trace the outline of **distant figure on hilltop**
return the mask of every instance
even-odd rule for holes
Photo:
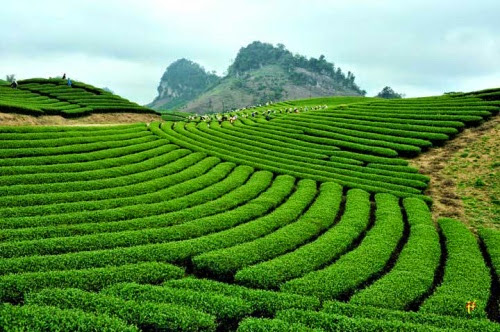
[[[66,73],[64,73],[62,77],[63,80],[67,79],[66,78]]]
[[[16,79],[14,78],[10,86],[15,89],[18,87],[18,84]]]
[[[72,83],[69,77],[68,76],[67,83],[68,87],[71,87],[72,85]]]

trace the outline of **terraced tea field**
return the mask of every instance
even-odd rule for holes
[[[499,331],[500,231],[493,229],[480,229],[477,237],[457,219],[431,219],[432,199],[423,194],[430,179],[408,165],[408,159],[457,136],[463,128],[481,123],[498,114],[500,89],[469,94],[389,101],[374,99],[304,111],[311,102],[291,103],[302,110],[298,113],[279,112],[286,104],[272,105],[272,119],[268,121],[263,115],[242,117],[235,122],[177,122],[91,127],[0,127],[0,302],[0,330],[72,330],[273,331]],[[63,88],[25,82],[16,93],[15,106],[50,111],[34,100],[63,98]],[[79,109],[89,107],[99,111],[93,99],[86,104],[78,98]],[[475,310],[467,312],[466,302],[475,301]],[[35,92],[40,96],[20,97]]]
[[[72,82],[71,87],[67,85],[66,80],[58,79],[29,79],[19,81],[19,85],[18,89],[13,89],[6,85],[0,85],[0,111],[5,112],[23,114],[27,114],[36,116],[45,115],[61,115],[67,117],[76,117],[94,113],[119,112],[150,113],[155,113],[154,111],[144,107],[101,89],[79,82]]]

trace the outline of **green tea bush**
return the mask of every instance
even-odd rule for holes
[[[281,283],[291,279],[300,277],[307,273],[311,272],[332,261],[347,251],[354,241],[363,231],[368,226],[370,214],[370,195],[362,190],[356,189],[348,190],[345,208],[344,212],[339,222],[315,240],[299,248],[294,251],[265,262],[242,269],[235,276],[235,280],[240,283],[254,287],[265,288],[278,288]]]
[[[41,290],[45,288],[55,287],[62,288],[77,288],[89,291],[97,291],[103,288],[119,282],[130,282],[158,284],[168,279],[179,278],[184,277],[184,269],[169,264],[153,262],[148,263],[134,264],[103,268],[41,272],[12,274],[0,276],[0,301],[7,302],[17,303],[22,301],[26,293]]]
[[[323,183],[320,188],[320,192],[316,199],[305,213],[294,222],[289,224],[262,238],[225,249],[210,252],[197,256],[193,258],[193,263],[196,269],[210,271],[209,273],[220,275],[234,274],[238,270],[244,267],[275,257],[292,250],[331,226],[338,211],[342,195],[342,188],[338,185],[334,183]],[[304,202],[310,198],[305,195]]]
[[[301,309],[315,310],[319,308],[320,303],[318,299],[314,297],[304,296],[293,294],[256,289],[249,288],[237,285],[220,282],[207,279],[187,278],[167,280],[163,285],[173,288],[190,289],[202,292],[211,292],[220,294],[231,297],[241,298],[250,304],[255,315],[273,316],[279,310],[294,308]]]
[[[104,315],[97,315],[84,312],[76,309],[68,310],[64,310],[50,306],[41,306],[33,305],[15,306],[8,304],[0,304],[0,330],[7,332],[22,331],[53,331],[57,332],[74,331],[99,331],[134,332],[139,331],[137,327],[133,325],[129,325],[122,320]]]
[[[442,284],[437,287],[435,291],[422,305],[419,312],[424,313],[431,313],[461,317],[486,318],[486,308],[490,295],[490,289],[491,279],[489,271],[485,263],[474,235],[461,222],[448,218],[444,218],[437,220],[445,238],[447,255]],[[466,309],[466,303],[469,301],[476,301],[477,308],[469,314]]]
[[[301,278],[291,280],[281,286],[282,291],[306,295],[313,295],[325,300],[342,297],[355,290],[367,280],[381,272],[388,262],[400,239],[403,234],[403,220],[397,198],[387,194],[376,194],[375,199],[377,208],[375,212],[376,219],[374,227],[368,232],[359,247],[343,256],[333,264],[321,270],[312,272]]]
[[[369,287],[357,293],[349,301],[354,304],[360,304],[402,310],[408,309],[411,304],[426,294],[432,287],[436,270],[440,261],[441,252],[438,233],[435,228],[430,211],[426,203],[418,199],[408,198],[403,201],[410,228],[408,241],[402,250],[395,265],[390,272]]]
[[[127,300],[131,300],[140,303],[151,302],[163,304],[166,303],[184,306],[196,309],[213,315],[222,325],[229,326],[233,322],[240,320],[244,317],[252,313],[252,309],[248,302],[239,298],[231,297],[211,292],[202,292],[188,289],[172,288],[164,286],[141,285],[132,283],[119,283],[102,290],[101,294],[112,296]]]
[[[142,330],[169,331],[215,331],[215,326],[214,317],[200,311],[173,303],[155,303],[143,301],[139,302],[127,300],[99,293],[93,293],[71,288],[67,289],[48,288],[36,293],[31,293],[27,295],[25,300],[28,305],[33,305],[57,307],[61,309],[78,309],[86,312],[118,318],[126,323],[137,326]]]
[[[498,324],[485,319],[467,319],[448,316],[443,316],[430,313],[422,313],[409,311],[393,310],[373,307],[368,305],[356,305],[349,303],[344,303],[336,301],[325,301],[323,311],[327,313],[332,314],[350,317],[354,319],[365,318],[384,321],[398,321],[406,323],[418,324],[441,329],[445,329],[457,331],[489,331],[493,332],[498,330]]]

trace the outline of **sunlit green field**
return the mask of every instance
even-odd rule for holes
[[[496,89],[471,94],[396,100],[344,97],[294,101],[265,106],[252,116],[252,110],[240,112],[236,121],[169,121],[117,126],[57,127],[0,127],[0,302],[0,330],[42,330],[48,328],[63,330],[248,331],[410,331],[499,331],[498,280],[500,273],[500,232],[490,228],[480,229],[478,238],[458,219],[431,219],[432,198],[423,194],[430,181],[406,160],[454,138],[467,126],[475,126],[498,115],[500,90]],[[107,111],[152,112],[112,94],[73,98],[61,85],[29,81],[16,90],[0,86],[0,111],[68,115]],[[81,89],[88,92],[94,88],[83,84]],[[298,112],[284,112],[289,107],[297,108]]]

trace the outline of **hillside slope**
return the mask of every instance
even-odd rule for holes
[[[188,102],[194,99],[200,95],[211,86],[218,83],[220,78],[213,73],[207,73],[204,68],[189,60],[185,59],[179,59],[168,66],[161,79],[160,84],[157,89],[159,95],[147,106],[156,109],[176,109],[183,106]]]
[[[32,330],[99,331],[312,331],[499,331],[500,231],[481,228],[477,239],[460,220],[445,218],[433,221],[429,197],[422,194],[428,187],[429,177],[420,173],[401,156],[415,156],[451,140],[466,129],[498,118],[500,89],[492,92],[469,95],[405,99],[391,101],[350,97],[315,99],[321,105],[312,105],[310,100],[274,104],[271,111],[240,110],[231,121],[199,120],[113,126],[44,126],[0,127],[0,331]],[[296,106],[283,111],[284,104]]]
[[[94,86],[79,82],[73,82],[71,86],[68,86],[66,80],[58,79],[36,79],[21,80],[17,89],[13,89],[6,85],[0,86],[0,112],[8,113],[27,114],[36,116],[47,115],[59,115],[65,117],[79,117],[95,113],[126,112],[149,114],[156,114],[154,110],[143,107],[126,99]]]
[[[366,93],[356,85],[354,74],[348,72],[346,76],[341,69],[326,61],[324,56],[308,59],[300,55],[294,55],[282,45],[275,46],[259,42],[254,42],[245,47],[241,48],[232,64],[228,67],[228,73],[224,78],[219,78],[212,74],[207,73],[198,65],[184,59],[179,60],[170,65],[163,76],[158,88],[159,96],[148,106],[158,109],[178,109],[183,111],[201,114],[219,112],[260,104],[295,99],[326,96],[361,96]],[[182,69],[184,73],[183,77],[193,79],[180,82],[173,73],[178,73]]]
[[[431,180],[429,187],[425,193],[434,199],[433,210],[433,218],[446,217],[458,218],[466,223],[471,229],[476,230],[481,227],[495,228],[500,229],[500,169],[500,155],[497,150],[500,145],[500,117],[497,116],[479,126],[466,129],[458,135],[455,139],[448,142],[441,147],[434,148],[411,160],[411,164],[419,169],[421,173],[430,176]]]

